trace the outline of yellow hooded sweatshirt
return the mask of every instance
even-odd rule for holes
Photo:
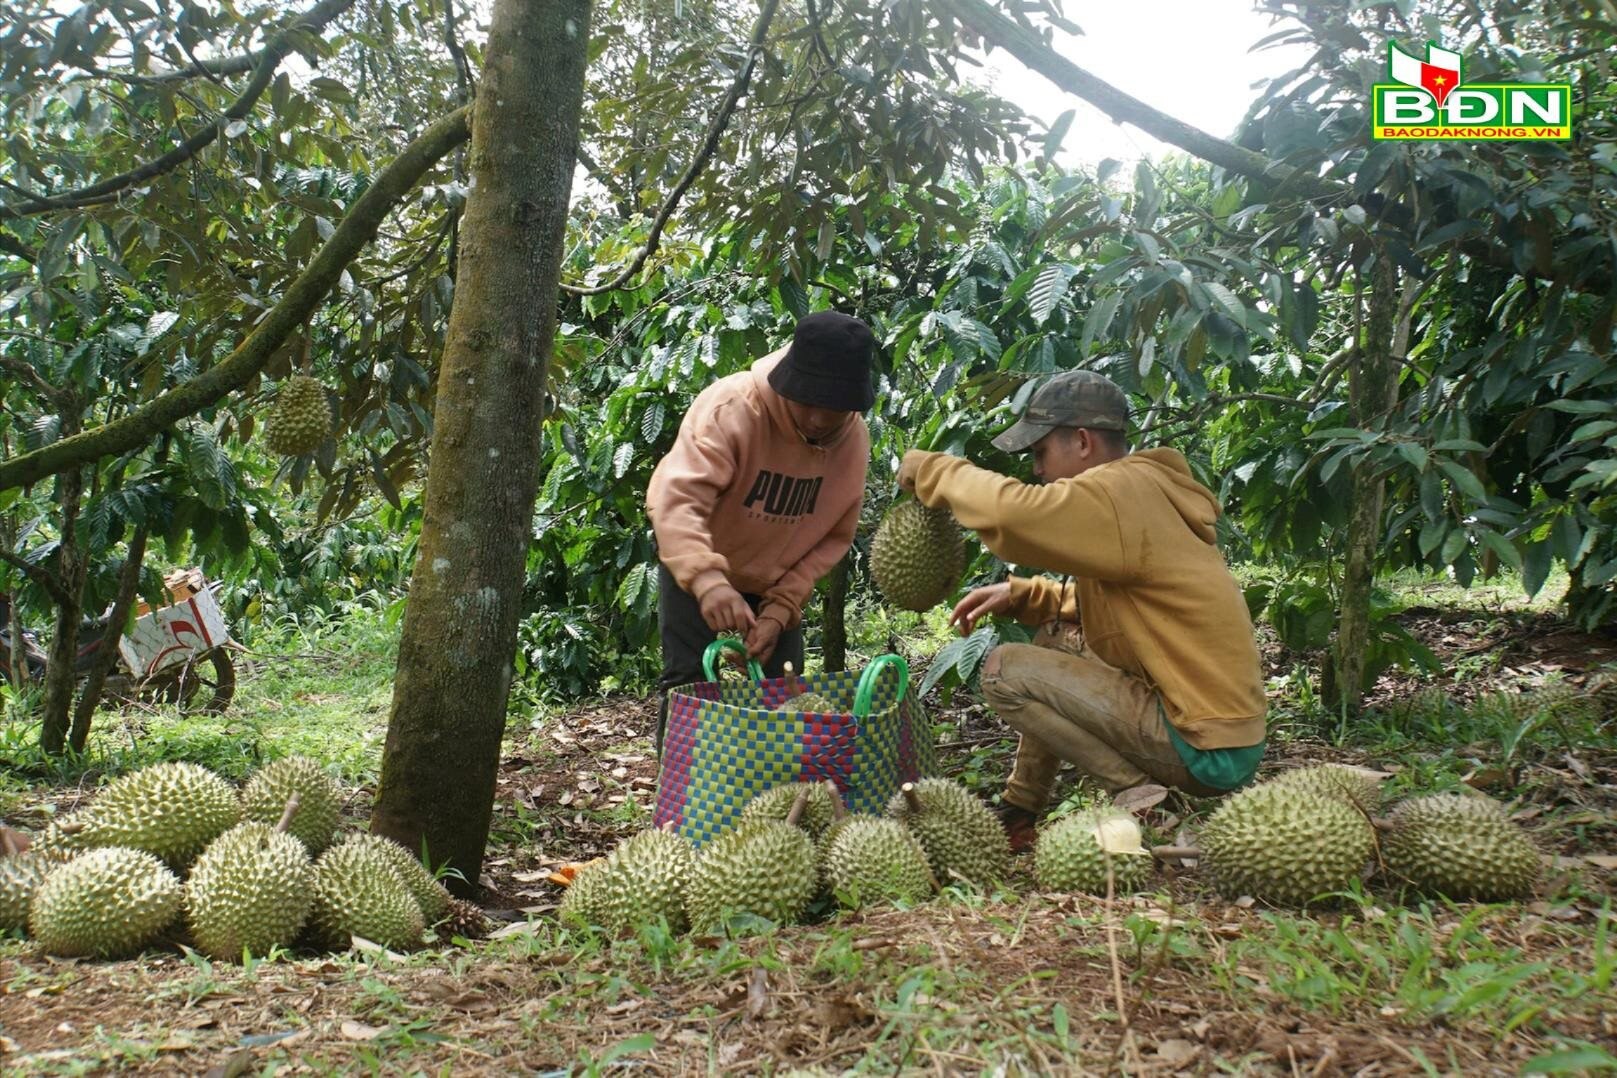
[[[1006,561],[1075,576],[1076,587],[1045,578],[1011,577],[1012,614],[1025,624],[1081,619],[1086,645],[1102,660],[1146,681],[1159,691],[1167,718],[1189,744],[1201,750],[1255,746],[1264,740],[1267,705],[1252,625],[1244,598],[1215,543],[1214,523],[1221,512],[1212,493],[1193,479],[1183,455],[1174,449],[1157,448],[1130,454],[1076,476],[1041,485],[1026,484],[941,453],[928,456],[916,472],[915,495],[927,506],[947,506],[961,524],[976,531],[990,551]]]

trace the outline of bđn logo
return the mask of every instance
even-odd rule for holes
[[[1565,140],[1571,138],[1571,89],[1569,84],[1533,83],[1463,84],[1461,54],[1427,42],[1427,59],[1421,60],[1389,42],[1388,82],[1373,86],[1372,137],[1377,140]]]

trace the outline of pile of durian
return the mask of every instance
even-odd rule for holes
[[[1009,842],[1001,823],[981,801],[952,781],[934,778],[904,785],[881,816],[848,814],[831,783],[788,783],[763,792],[745,807],[736,826],[697,852],[682,836],[653,828],[630,837],[605,858],[582,866],[568,887],[557,915],[566,924],[598,927],[619,936],[662,921],[674,932],[716,933],[755,917],[779,925],[801,922],[818,899],[827,898],[850,909],[885,902],[920,903],[933,896],[943,883],[959,881],[988,887],[1005,877],[1009,864]]]
[[[262,957],[276,947],[347,948],[357,936],[396,951],[418,946],[427,927],[446,919],[480,920],[474,906],[455,900],[405,847],[375,835],[337,833],[344,792],[328,772],[307,757],[288,757],[265,765],[239,790],[207,768],[189,763],[161,763],[115,779],[79,813],[50,825],[25,852],[0,859],[0,932],[24,931],[46,954],[122,958],[160,942],[184,942],[214,959],[241,961],[246,953]]]
[[[1200,832],[1200,852],[1214,884],[1228,896],[1249,896],[1273,904],[1299,906],[1345,892],[1363,880],[1457,900],[1508,901],[1530,896],[1543,862],[1527,836],[1509,818],[1500,804],[1479,793],[1421,794],[1404,799],[1383,818],[1381,786],[1376,775],[1330,763],[1293,771],[1230,796],[1210,817]]]

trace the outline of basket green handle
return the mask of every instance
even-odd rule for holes
[[[875,659],[866,669],[861,677],[857,688],[853,710],[853,714],[861,719],[869,716],[875,684],[882,670],[889,666],[896,666],[899,678],[899,685],[894,703],[902,701],[908,689],[910,674],[907,664],[901,656],[894,654],[886,654]]]
[[[755,681],[761,681],[764,676],[761,668],[757,661],[750,658],[745,647],[738,641],[732,638],[718,638],[708,645],[703,654],[703,669],[708,681],[719,681],[715,661],[724,650],[735,651],[747,661],[748,676]]]

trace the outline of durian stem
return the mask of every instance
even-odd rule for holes
[[[833,820],[840,820],[847,815],[846,807],[834,783],[829,780],[824,780],[822,784],[826,787],[832,804]]]
[[[1389,832],[1396,829],[1396,825],[1389,819],[1378,817],[1370,817],[1370,822],[1378,832]]]
[[[1186,858],[1200,858],[1204,856],[1203,852],[1197,848],[1192,847],[1164,845],[1152,847],[1150,852],[1153,857],[1160,860],[1168,860]]]
[[[923,812],[923,806],[915,790],[914,784],[906,782],[901,787],[901,792],[907,805],[912,812],[919,813]]]
[[[8,827],[0,825],[0,856],[10,857],[19,855],[28,849],[27,840]]]
[[[806,786],[798,791],[791,808],[786,817],[785,822],[790,826],[797,826],[806,808],[809,796],[809,787]]]
[[[790,696],[798,696],[804,694],[807,690],[806,683],[802,677],[795,675],[793,663],[788,660],[783,663],[783,668],[788,687]],[[789,688],[795,681],[796,689]]]
[[[283,813],[274,830],[279,833],[284,833],[288,830],[300,804],[300,796],[294,792],[287,800]]]
[[[659,830],[666,834],[674,834],[677,827],[677,821],[671,819],[666,821],[660,826]]]

